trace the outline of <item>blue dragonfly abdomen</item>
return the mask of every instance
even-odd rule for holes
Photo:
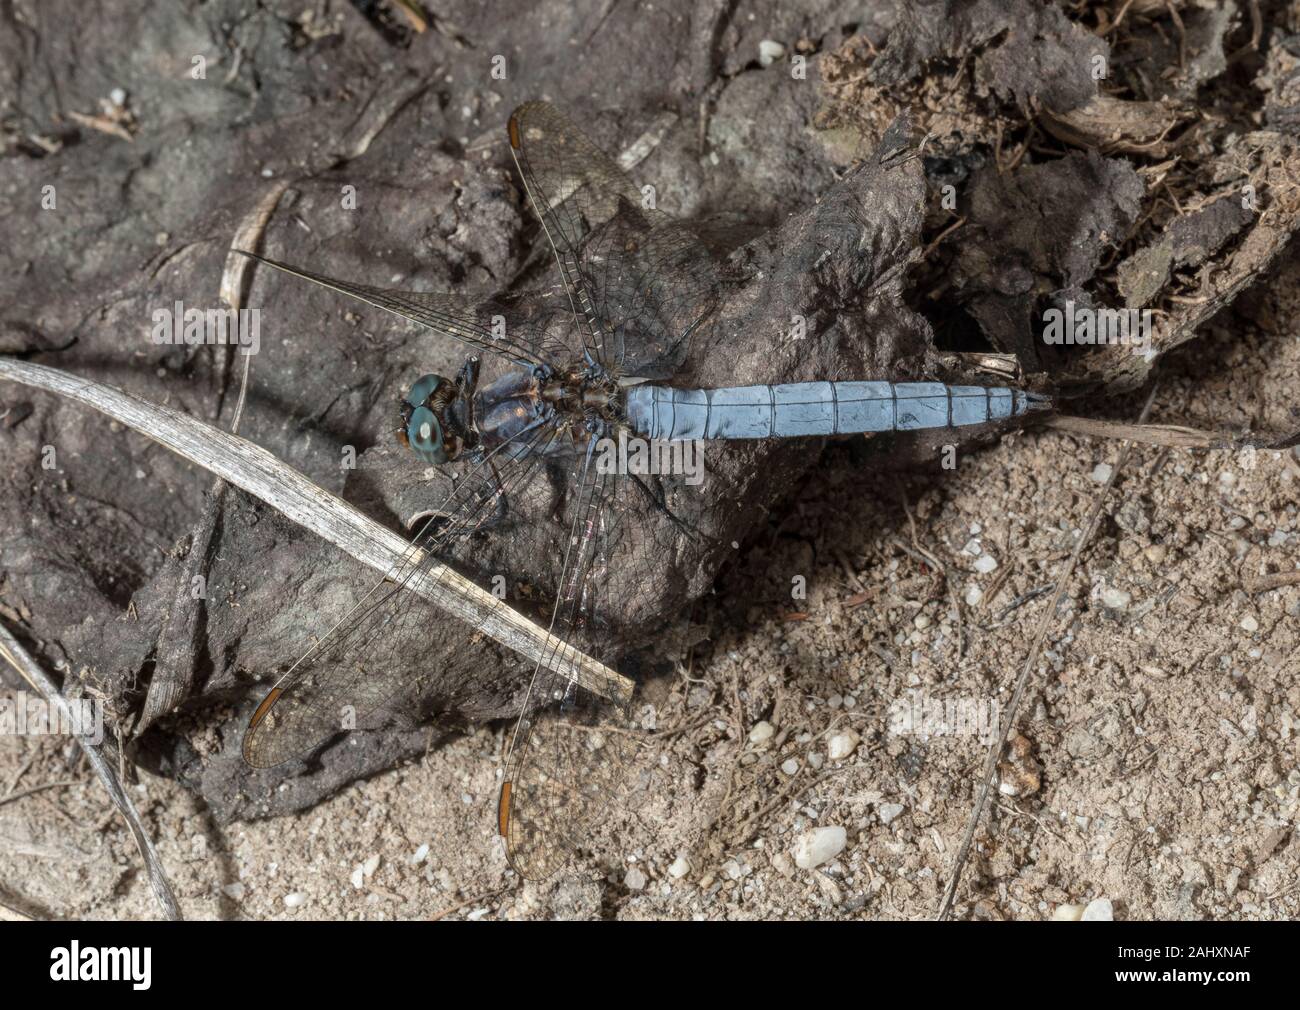
[[[912,430],[978,424],[1015,417],[1049,404],[1045,397],[1006,387],[950,386],[939,383],[894,383],[879,381],[817,382],[697,389],[682,389],[650,384],[635,386],[627,393],[627,414],[630,425],[644,437],[673,441],[693,439],[755,439],[775,437],[801,437]]]

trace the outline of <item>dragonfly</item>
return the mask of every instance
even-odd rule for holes
[[[423,645],[429,628],[410,591],[447,570],[435,563],[468,538],[491,534],[539,473],[557,469],[564,475],[567,529],[548,629],[556,643],[584,638],[597,658],[614,657],[616,644],[598,621],[603,590],[622,545],[638,536],[627,505],[640,478],[599,465],[598,450],[622,436],[658,442],[816,437],[968,425],[1017,417],[1048,406],[1045,397],[1009,387],[953,386],[935,382],[819,381],[697,389],[671,384],[692,342],[712,326],[728,284],[725,269],[689,225],[652,206],[617,163],[550,103],[532,101],[517,108],[507,121],[509,148],[553,261],[553,281],[541,294],[499,295],[468,305],[464,296],[378,287],[342,280],[245,252],[262,263],[456,339],[472,350],[457,376],[421,375],[400,401],[395,435],[417,460],[455,473],[450,492],[417,520],[406,557],[280,677],[251,717],[241,748],[247,764],[265,769],[300,757],[339,733],[341,710],[360,716],[389,703],[401,688],[388,671]],[[582,666],[553,653],[540,657],[530,671],[504,762],[496,822],[510,866],[524,879],[545,879],[582,852],[624,786],[631,692],[593,682]]]

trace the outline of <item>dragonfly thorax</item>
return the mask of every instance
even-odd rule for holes
[[[584,444],[592,437],[604,437],[618,420],[619,386],[602,369],[578,365],[563,373],[542,366],[507,373],[474,393],[472,411],[474,445],[487,453],[502,447],[507,455],[524,455],[538,447],[548,453],[560,453]],[[542,432],[543,428],[556,434],[555,439]]]
[[[553,406],[557,413],[557,422],[567,427],[574,443],[583,444],[591,438],[601,438],[609,434],[619,419],[620,390],[616,381],[598,365],[593,365],[583,368],[579,366],[563,376],[556,376],[540,385],[539,394],[544,403]]]

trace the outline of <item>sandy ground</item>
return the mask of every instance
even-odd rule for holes
[[[145,775],[133,791],[188,917],[270,918],[916,918],[933,916],[968,818],[986,747],[977,716],[1006,703],[1049,595],[1119,447],[1042,431],[1016,434],[962,459],[955,473],[880,474],[843,447],[828,449],[823,467],[778,511],[692,618],[706,638],[684,657],[677,676],[644,685],[637,712],[632,790],[597,841],[598,868],[522,886],[508,871],[493,819],[503,726],[480,728],[293,818],[220,827],[175,783]],[[1300,569],[1300,457],[1293,453],[1137,449],[1122,472],[1097,535],[1082,557],[1020,713],[1018,745],[958,892],[958,917],[1047,919],[1060,904],[1110,898],[1117,918],[1279,918],[1300,916],[1300,768],[1300,585],[1251,594],[1242,585],[1249,576]],[[128,831],[67,739],[0,736],[0,902],[48,917],[137,918],[158,914]],[[1300,423],[1300,265],[1291,265],[1166,363],[1151,420],[1217,429],[1292,430]],[[824,827],[844,828],[844,849],[814,870],[796,865],[801,838]],[[907,723],[908,712],[932,715],[946,703],[952,724]],[[1092,404],[1131,420],[1137,404]],[[921,561],[928,551],[946,568],[947,583]],[[806,600],[792,596],[796,575],[806,579]]]

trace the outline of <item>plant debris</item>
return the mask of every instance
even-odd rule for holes
[[[926,260],[927,315],[953,318],[960,305],[990,348],[1015,353],[1026,371],[1046,371],[1060,390],[1121,392],[1142,384],[1155,364],[1274,263],[1300,224],[1300,152],[1291,112],[1299,95],[1294,6],[1262,4],[1262,26],[1232,1],[1209,9],[1188,3],[1125,3],[1119,16],[1110,4],[1085,3],[1069,9],[1026,1],[948,0],[907,6],[882,46],[854,37],[824,61],[828,100],[819,114],[822,126],[855,128],[870,137],[899,108],[918,109],[918,125],[929,133],[927,171],[932,187],[957,186],[956,199],[926,223],[935,236],[958,220],[964,224]],[[1035,320],[1068,300],[1083,306],[1148,309],[1154,318],[1149,340],[1137,354],[1128,346],[1076,347],[1046,355]],[[946,338],[969,350],[973,334],[958,328]]]

